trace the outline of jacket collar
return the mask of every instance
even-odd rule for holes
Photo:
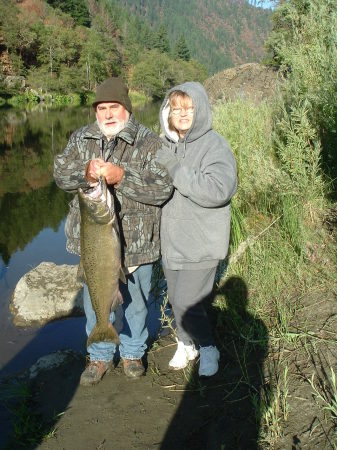
[[[138,123],[132,113],[124,129],[118,133],[116,137],[117,137],[125,141],[129,144],[133,144],[137,134],[138,128]],[[89,125],[84,134],[84,139],[95,139],[99,140],[105,137],[102,133],[96,121],[93,124]]]

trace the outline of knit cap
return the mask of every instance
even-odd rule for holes
[[[107,79],[97,86],[95,98],[94,102],[92,104],[95,108],[97,104],[103,102],[117,102],[121,104],[125,107],[127,111],[132,112],[132,106],[131,101],[128,95],[129,90],[122,79],[117,77],[113,77]]]

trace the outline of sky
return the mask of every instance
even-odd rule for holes
[[[274,6],[274,2],[272,1],[264,1],[262,5],[264,8],[269,8]]]
[[[262,6],[264,8],[269,8],[273,7],[275,2],[271,0],[260,0],[260,4],[259,5],[259,0],[256,0],[257,6]],[[249,0],[249,3],[255,3],[254,0]]]

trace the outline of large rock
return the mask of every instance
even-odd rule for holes
[[[267,67],[257,63],[249,63],[236,67],[227,69],[214,75],[204,82],[204,86],[212,103],[220,99],[230,100],[234,100],[238,98],[249,99],[257,103],[273,96],[278,82],[278,73],[273,68]]]
[[[44,262],[24,275],[17,284],[13,293],[10,305],[10,310],[14,317],[14,324],[17,326],[24,326],[41,325],[56,319],[78,315],[83,315],[83,285],[76,280],[77,269],[77,265],[58,265],[48,262]]]
[[[4,82],[6,86],[10,88],[13,87],[20,88],[24,88],[25,86],[25,79],[23,76],[19,76],[9,75],[5,77]]]

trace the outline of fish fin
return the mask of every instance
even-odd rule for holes
[[[87,347],[89,347],[92,343],[107,342],[113,342],[118,345],[120,344],[120,340],[118,334],[116,330],[112,324],[108,324],[110,325],[103,327],[101,324],[100,326],[96,324],[89,336],[87,342]]]
[[[128,283],[126,281],[126,277],[123,269],[122,266],[120,269],[119,278],[124,284]]]
[[[84,270],[83,265],[80,258],[79,266],[78,264],[77,277],[77,281],[82,282],[86,282],[86,279]]]

